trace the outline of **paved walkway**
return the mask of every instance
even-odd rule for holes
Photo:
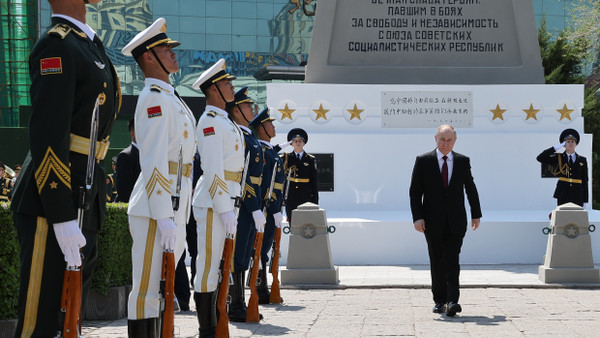
[[[576,285],[544,284],[538,281],[537,266],[529,265],[463,265],[461,273],[462,292],[461,301],[463,312],[452,318],[432,313],[432,305],[428,266],[339,266],[340,285],[333,287],[322,286],[282,289],[283,304],[260,306],[265,319],[259,323],[230,323],[230,337],[251,337],[274,336],[299,337],[376,337],[380,336],[455,337],[529,337],[536,336],[587,337],[600,337],[600,284],[582,284]],[[123,320],[84,322],[84,337],[127,337],[127,320]],[[198,327],[195,312],[176,312],[175,324],[176,337],[197,337]]]

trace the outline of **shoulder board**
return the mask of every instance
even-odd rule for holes
[[[72,30],[72,28],[65,24],[57,24],[48,31],[48,35],[60,37],[62,39],[64,39]]]
[[[314,159],[316,157],[311,154],[306,153],[309,157]]]
[[[217,115],[217,113],[211,110],[211,111],[208,112],[207,115],[212,117],[216,117]]]
[[[163,89],[159,86],[155,84],[153,84],[150,86],[150,90],[156,92],[161,92],[162,90]]]

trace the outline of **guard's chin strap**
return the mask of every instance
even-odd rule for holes
[[[266,134],[269,138],[270,139],[271,139],[274,137],[270,135],[266,129],[263,123],[261,123],[261,127],[262,127]]]
[[[166,70],[166,69],[160,59],[155,52],[153,48],[150,49],[154,56],[157,60],[160,65],[167,75],[171,74]],[[83,0],[85,1],[87,0]]]
[[[235,104],[238,109],[246,122],[247,122],[249,126],[250,122],[247,118],[246,118],[244,113],[239,105],[237,103]]]

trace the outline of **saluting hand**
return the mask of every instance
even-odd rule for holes
[[[425,229],[425,224],[424,219],[421,219],[414,222],[414,228],[419,232],[424,233]]]

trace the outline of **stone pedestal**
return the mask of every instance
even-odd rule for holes
[[[548,235],[548,243],[543,265],[539,267],[539,277],[542,282],[549,283],[596,283],[600,282],[600,277],[599,270],[594,267],[589,230],[588,213],[581,207],[572,203],[568,203],[559,206],[552,212],[551,231]]]
[[[290,284],[331,284],[335,285],[339,283],[339,271],[333,264],[327,226],[325,210],[312,203],[304,203],[294,210],[290,230],[290,236],[286,268],[281,270],[281,281],[283,285]]]

